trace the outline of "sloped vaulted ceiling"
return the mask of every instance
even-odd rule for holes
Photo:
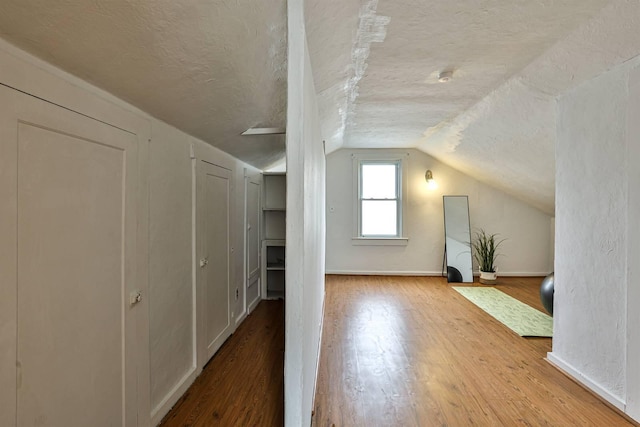
[[[305,0],[308,40],[327,152],[344,147],[375,148],[418,148],[473,177],[501,189],[553,215],[554,207],[555,100],[558,94],[640,53],[637,31],[640,14],[640,2],[632,0]],[[284,156],[284,136],[239,136],[248,127],[285,127],[286,116],[286,0],[56,0],[4,0],[0,2],[0,37],[110,92],[157,117],[263,170],[281,161]],[[450,83],[438,83],[437,77],[443,69],[454,72]]]
[[[237,157],[260,168],[266,168],[284,157],[284,135],[240,137],[248,127],[285,127],[286,118],[286,0],[253,1],[246,0],[4,0],[0,2],[0,37],[37,56],[125,100],[156,117]]]
[[[555,100],[558,94],[622,61],[638,54],[640,45],[633,31],[640,13],[636,2],[594,0],[536,1],[446,0],[423,1],[361,0],[309,0],[307,4],[307,31],[328,150],[344,147],[363,148],[418,148],[467,174],[516,196],[550,214],[554,212],[554,192]],[[449,83],[438,83],[438,73],[445,70],[454,71]]]

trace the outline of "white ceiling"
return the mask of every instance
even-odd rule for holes
[[[285,127],[286,121],[286,0],[253,1],[244,0],[1,0],[0,5],[0,37],[45,60],[110,92],[158,118],[235,156],[262,169],[280,161],[284,156],[284,136],[240,136],[248,127]]]
[[[560,93],[640,53],[640,43],[636,42],[640,2],[625,0],[306,0],[308,39],[324,135],[328,152],[344,147],[377,148],[417,148],[478,179],[514,195],[550,214],[554,209],[555,100]],[[263,170],[277,163],[284,157],[284,136],[238,136],[249,127],[284,127],[286,110],[286,0],[257,1],[253,0],[3,0],[0,4],[0,37],[126,100],[153,115]],[[453,70],[453,78],[448,84],[437,83],[437,74],[443,70]]]
[[[554,211],[554,183],[555,97],[558,92],[552,82],[566,77],[546,72],[548,92],[532,86],[523,77],[523,71],[534,77],[538,71],[534,65],[550,48],[561,43],[611,2],[603,0],[529,0],[525,1],[469,0],[404,0],[307,0],[307,27],[309,44],[328,151],[343,147],[362,148],[415,147],[466,173],[516,196],[549,213]],[[438,83],[438,73],[445,70],[453,70],[453,79],[447,83]]]

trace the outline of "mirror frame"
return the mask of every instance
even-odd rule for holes
[[[445,264],[447,267],[447,279],[449,283],[454,282],[473,283],[473,265],[471,241],[470,213],[468,199],[468,195],[443,195],[444,235],[445,233]],[[463,199],[466,206],[465,213],[467,217],[462,219],[463,223],[461,232],[469,239],[460,243],[465,246],[464,250],[457,250],[455,256],[450,252],[454,249],[447,245],[448,239],[457,240],[449,236],[451,232],[448,233],[447,223],[447,199]],[[452,281],[452,276],[461,276],[459,281],[456,277]],[[451,225],[452,219],[450,214],[449,221]],[[466,225],[466,230],[463,229]],[[449,210],[451,213],[451,206]]]

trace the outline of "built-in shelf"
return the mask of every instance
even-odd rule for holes
[[[283,263],[274,263],[272,264],[267,264],[267,270],[284,270],[285,268],[285,264]]]
[[[264,174],[264,201],[263,210],[286,210],[286,175],[282,173],[270,173],[268,174]]]
[[[281,239],[277,240],[268,239],[263,241],[262,249],[263,269],[263,297],[266,299],[278,299],[284,297],[285,285],[285,240]]]
[[[286,175],[281,173],[271,173],[263,175],[263,227],[264,233],[262,243],[262,295],[264,299],[283,299],[285,294],[285,266],[286,206]]]

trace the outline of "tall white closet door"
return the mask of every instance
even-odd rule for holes
[[[0,196],[9,204],[0,213],[1,244],[0,311],[2,315],[0,373],[0,425],[35,426],[132,426],[137,424],[135,345],[135,307],[128,303],[135,286],[136,182],[137,151],[135,135],[6,88],[0,86],[0,169],[5,176],[0,185]]]
[[[260,202],[261,190],[260,183],[248,180],[247,185],[247,201],[247,236],[246,247],[247,277],[246,290],[247,300],[250,305],[255,303],[260,296],[260,288],[259,284],[260,270],[260,221],[261,207]]]
[[[17,118],[11,102],[16,100],[17,96],[8,96],[9,90],[0,86],[0,426],[12,426],[16,424],[16,401],[17,371],[16,367],[17,297],[17,140]]]
[[[200,215],[199,228],[201,270],[199,292],[198,298],[204,303],[200,306],[203,325],[201,329],[205,340],[204,363],[210,359],[232,332],[232,322],[229,256],[230,248],[230,171],[226,169],[201,161],[199,165],[199,199],[200,203],[199,210]]]

